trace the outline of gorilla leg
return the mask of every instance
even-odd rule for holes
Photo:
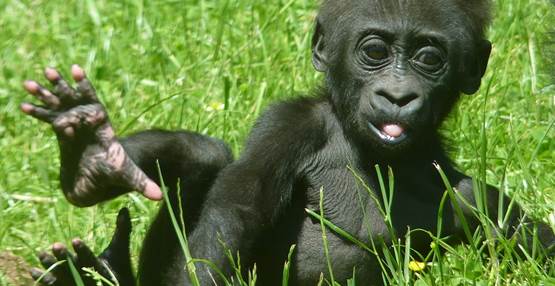
[[[160,163],[160,170],[168,190],[168,197],[175,216],[180,224],[180,217],[184,218],[185,231],[189,232],[194,228],[206,195],[220,171],[232,161],[232,156],[227,146],[220,141],[193,133],[184,132],[149,131],[140,133],[121,141],[124,148],[133,158],[137,159],[138,165],[158,183],[158,179],[153,174],[158,172],[152,163],[155,157]],[[175,285],[182,284],[186,275],[184,271],[184,265],[185,261],[174,226],[172,224],[167,204],[164,202],[149,229],[143,244],[140,257],[138,273],[140,285]],[[149,155],[149,149],[154,148],[160,150],[167,150],[167,152],[157,152]],[[165,147],[159,146],[162,136],[165,140]]]
[[[142,246],[139,264],[138,273],[140,284],[144,286],[155,285],[183,285],[186,274],[185,271],[185,258],[182,250],[174,227],[171,220],[169,211],[166,203],[162,204],[158,213],[151,225],[148,231]],[[194,227],[196,222],[201,208],[204,203],[204,195],[199,195],[182,201],[184,206],[180,207],[176,199],[170,201],[173,210],[179,224],[180,222],[180,217],[184,217],[185,230],[188,234]],[[209,185],[199,186],[194,192],[201,194],[205,194],[209,189]]]

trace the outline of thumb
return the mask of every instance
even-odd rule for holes
[[[163,194],[159,186],[152,180],[126,155],[124,165],[126,165],[123,169],[122,180],[125,185],[130,189],[134,190],[140,193],[145,197],[151,200],[158,201],[163,200]]]
[[[163,194],[160,188],[156,183],[151,180],[147,178],[147,179],[144,184],[142,191],[140,190],[145,197],[151,200],[159,201],[163,199]]]

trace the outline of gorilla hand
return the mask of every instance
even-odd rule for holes
[[[162,195],[159,187],[151,180],[145,174],[133,161],[127,154],[117,139],[104,107],[97,98],[95,90],[87,78],[84,71],[78,66],[74,65],[71,72],[73,78],[77,84],[77,88],[72,88],[60,75],[55,69],[49,68],[45,69],[45,77],[53,84],[53,91],[48,90],[34,81],[26,81],[23,86],[28,92],[39,99],[45,106],[39,106],[27,103],[21,104],[21,109],[24,113],[40,120],[51,124],[58,138],[61,156],[60,180],[64,194],[72,204],[83,207],[93,205],[97,203],[114,197],[124,192],[135,190],[140,192],[149,199],[160,200]]]

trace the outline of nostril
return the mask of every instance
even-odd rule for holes
[[[418,97],[416,94],[412,93],[400,98],[397,104],[398,106],[402,107],[407,105],[411,102],[417,99]]]
[[[418,98],[418,95],[415,93],[407,93],[399,94],[391,93],[385,90],[378,90],[376,93],[377,95],[386,99],[391,103],[400,107],[403,107],[407,105]]]

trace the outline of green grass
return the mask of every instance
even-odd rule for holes
[[[202,0],[167,1],[74,1],[48,0],[26,1],[4,0],[0,4],[0,250],[13,252],[33,265],[39,265],[35,254],[55,241],[69,242],[74,236],[80,236],[98,252],[108,243],[119,207],[129,206],[134,226],[132,245],[135,256],[157,205],[132,194],[92,208],[82,209],[71,207],[62,196],[57,178],[59,160],[55,138],[47,126],[25,117],[18,110],[18,105],[29,98],[20,87],[25,79],[41,79],[43,66],[59,67],[67,77],[70,64],[77,63],[86,68],[110,114],[119,135],[154,127],[191,129],[224,139],[238,154],[252,124],[263,108],[273,101],[307,93],[323,79],[312,69],[309,44],[318,1],[298,0],[255,1],[239,0],[206,1]],[[545,0],[499,0],[496,4],[496,21],[489,35],[494,44],[493,56],[480,94],[464,97],[442,132],[451,140],[453,158],[466,173],[480,177],[515,197],[532,216],[544,218],[555,211],[555,86],[550,84],[554,73],[549,74],[546,30],[555,25],[553,7]],[[412,283],[421,276],[420,283],[429,283],[441,272],[452,285],[476,284],[481,285],[535,285],[555,283],[555,263],[537,264],[534,259],[496,261],[487,254],[489,250],[476,246],[461,246],[434,257],[434,265],[422,273],[406,272],[406,262],[396,275]],[[392,253],[391,260],[406,261],[402,254]]]

